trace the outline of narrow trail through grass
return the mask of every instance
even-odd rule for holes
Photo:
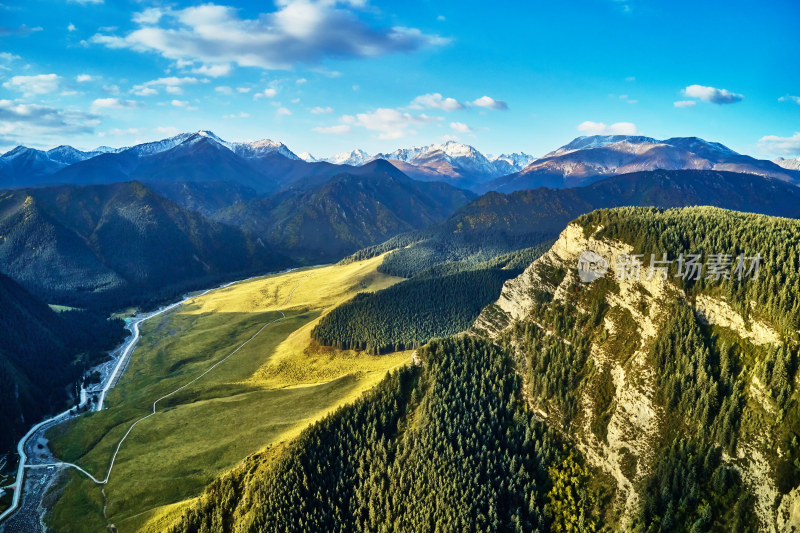
[[[74,468],[85,475],[90,479],[97,484],[107,484],[112,472],[117,456],[122,445],[128,437],[136,425],[145,420],[153,416],[157,413],[157,404],[163,400],[170,397],[193,384],[208,374],[220,365],[229,359],[258,336],[268,326],[286,318],[284,312],[279,310],[277,311],[282,314],[281,318],[276,319],[265,324],[254,334],[240,345],[224,358],[215,363],[201,374],[190,381],[155,400],[152,405],[152,413],[138,419],[132,424],[119,442],[112,457],[106,476],[102,481],[98,479],[84,469],[75,464],[66,462],[59,462],[36,465],[29,465],[28,468],[67,467]],[[309,275],[302,277],[290,292],[283,305],[287,305],[295,291],[302,281]]]

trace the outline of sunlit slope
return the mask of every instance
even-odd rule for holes
[[[387,370],[410,359],[409,353],[374,356],[310,346],[309,332],[322,314],[361,291],[383,289],[401,280],[377,272],[381,257],[360,262],[299,270],[242,282],[195,298],[177,310],[142,326],[142,340],[119,384],[109,393],[106,411],[86,415],[51,436],[57,457],[80,465],[99,478],[104,478],[115,447],[132,423],[150,412],[152,402],[189,382],[253,337],[265,324],[272,323],[236,353],[200,380],[158,404],[158,414],[139,423],[122,445],[103,497],[99,486],[70,471],[72,479],[49,519],[57,531],[99,531],[112,523],[121,531],[134,531],[164,507],[197,496],[214,477],[262,448],[292,438],[303,428],[340,405],[354,399],[381,379]]]

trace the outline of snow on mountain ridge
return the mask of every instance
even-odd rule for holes
[[[501,154],[497,156],[491,156],[487,155],[488,160],[496,165],[504,161],[515,171],[521,170],[530,164],[537,160],[537,158],[523,152],[514,152],[516,153],[505,154]]]
[[[355,149],[349,152],[343,152],[322,160],[334,164],[357,166],[360,166],[371,160],[379,157],[380,156],[371,157],[368,153],[361,149]]]
[[[639,144],[650,143],[655,144],[661,142],[653,138],[644,136],[614,135],[595,135],[593,136],[581,136],[574,139],[569,143],[545,155],[544,157],[551,157],[565,154],[577,150],[599,148],[614,144],[621,142],[627,142],[633,144]]]
[[[293,160],[299,160],[301,159],[284,144],[278,141],[273,141],[269,138],[250,142],[244,142],[222,143],[227,146],[235,153],[244,157],[258,157],[274,153],[276,153]]]
[[[61,145],[46,152],[48,158],[54,161],[70,165],[90,158],[100,154],[100,152],[95,151],[85,152],[68,145]]]
[[[791,170],[800,170],[800,158],[794,158],[786,159],[782,157],[778,157],[772,161],[783,168]]]
[[[318,162],[319,160],[312,155],[311,153],[307,152],[303,152],[299,154],[296,155],[302,160],[310,163],[314,162]]]

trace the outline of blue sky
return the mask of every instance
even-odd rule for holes
[[[66,143],[87,149],[102,144],[117,146],[161,138],[180,131],[208,129],[229,140],[269,138],[285,142],[293,151],[325,156],[359,147],[373,153],[456,138],[487,153],[522,151],[539,156],[582,134],[635,132],[659,138],[696,135],[760,157],[800,156],[800,5],[794,1],[732,1],[576,0],[568,2],[455,1],[293,0],[212,3],[91,0],[0,2],[0,75],[0,150],[23,144],[44,148]]]

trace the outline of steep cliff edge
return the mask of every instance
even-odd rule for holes
[[[742,485],[733,492],[740,502],[714,516],[714,521],[731,522],[735,514],[751,511],[760,531],[800,531],[800,471],[797,416],[796,340],[785,326],[787,319],[751,301],[747,313],[741,313],[744,279],[733,289],[712,279],[686,283],[673,262],[664,273],[649,269],[649,252],[667,253],[672,259],[694,250],[713,254],[706,242],[688,240],[697,248],[689,250],[657,236],[660,230],[636,228],[660,217],[675,231],[675,218],[703,219],[710,226],[735,227],[746,235],[749,219],[726,211],[700,208],[680,210],[611,210],[612,231],[608,231],[603,218],[589,215],[566,227],[553,247],[517,277],[506,282],[497,301],[482,311],[472,330],[512,349],[526,387],[529,406],[541,418],[558,427],[573,440],[591,465],[611,476],[616,484],[615,505],[621,514],[621,524],[639,525],[671,519],[670,508],[658,515],[659,496],[651,494],[663,479],[665,457],[675,441],[695,441],[721,455],[722,462],[736,472]],[[582,282],[579,261],[590,256],[599,275],[589,283]],[[711,239],[715,245],[729,244],[740,251],[752,244],[734,234],[727,242]],[[644,254],[642,267],[630,267],[631,254]],[[649,230],[662,249],[646,245]],[[781,393],[776,373],[788,373]],[[773,241],[758,243],[764,246],[787,246]],[[764,249],[762,256],[774,256],[773,250]],[[765,266],[762,277],[775,274]],[[789,228],[799,234],[796,223]],[[760,217],[765,222],[780,220]]]

